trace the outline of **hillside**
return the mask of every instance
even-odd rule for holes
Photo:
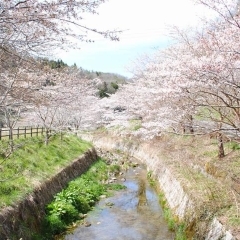
[[[0,127],[13,127],[17,125],[23,125],[23,123],[19,123],[20,119],[25,124],[31,125],[33,124],[46,125],[48,120],[42,122],[44,111],[50,113],[50,107],[52,112],[63,107],[67,107],[67,111],[73,111],[72,115],[76,115],[77,112],[81,111],[88,102],[96,101],[100,98],[108,97],[116,92],[121,85],[125,84],[129,80],[125,77],[114,73],[107,73],[90,71],[80,68],[75,65],[69,66],[61,60],[56,61],[43,58],[44,59],[39,58],[36,60],[32,60],[27,64],[17,67],[15,76],[12,76],[8,68],[2,73],[4,77],[3,81],[1,83],[1,91],[2,97],[0,100]],[[25,121],[26,116],[37,111],[42,115],[27,121]],[[76,121],[78,121],[77,117],[73,117]],[[64,125],[71,125],[69,122]]]

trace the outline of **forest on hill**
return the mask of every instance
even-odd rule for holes
[[[0,110],[0,127],[14,128],[17,125],[21,124],[22,119],[29,115],[35,115],[27,124],[29,126],[38,124],[47,128],[58,127],[53,118],[65,111],[75,117],[76,122],[82,117],[77,115],[80,109],[85,109],[84,102],[90,101],[91,98],[96,100],[106,97],[110,97],[110,95],[115,93],[122,84],[126,84],[127,78],[118,74],[89,71],[82,68],[78,68],[75,64],[73,66],[69,66],[61,60],[50,60],[46,58],[30,59],[28,58],[24,61],[31,61],[28,69],[24,66],[19,66],[15,59],[11,59],[12,63],[16,64],[16,68],[7,69],[4,73],[6,74],[6,81],[2,82],[1,86],[2,102]],[[68,116],[67,114],[57,121],[64,121],[63,128],[70,125],[68,120],[62,120]],[[13,70],[17,71],[13,78],[10,74],[9,69],[13,74]]]

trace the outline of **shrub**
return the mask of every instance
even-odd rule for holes
[[[79,197],[75,199],[74,203],[73,203],[75,208],[81,213],[84,213],[82,214],[86,213],[91,210],[91,207],[87,200],[85,198],[81,196],[79,196]]]
[[[60,216],[56,213],[52,213],[54,214],[48,215],[46,216],[44,224],[44,228],[45,228],[47,232],[51,232],[53,235],[61,233],[62,231],[66,229],[66,227],[65,223],[61,220]]]

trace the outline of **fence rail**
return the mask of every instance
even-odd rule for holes
[[[43,127],[19,127],[17,128],[12,129],[6,128],[0,128],[0,140],[7,139],[12,139],[17,138],[17,139],[21,137],[27,138],[28,137],[38,136],[42,135],[47,132],[47,129]],[[48,130],[49,134],[51,131],[52,130]]]

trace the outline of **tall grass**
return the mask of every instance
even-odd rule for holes
[[[75,136],[71,135],[65,135],[62,140],[57,134],[51,138],[51,140],[47,146],[44,143],[44,139],[39,137],[15,140],[14,143],[17,149],[6,159],[2,153],[0,156],[0,208],[10,205],[21,199],[37,185],[53,175],[56,171],[69,164],[74,159],[91,147],[89,143],[81,140]],[[0,148],[4,146],[5,142],[1,140],[0,144]]]

